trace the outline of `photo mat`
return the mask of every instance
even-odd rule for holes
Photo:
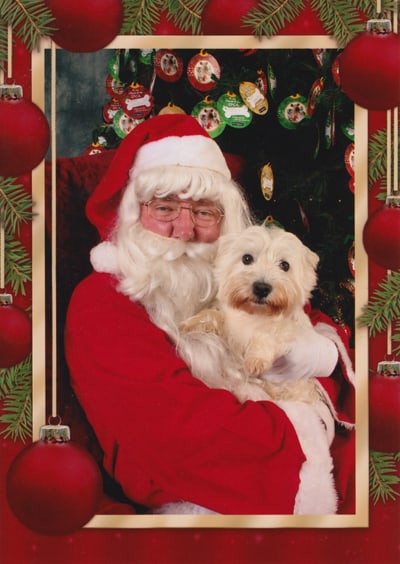
[[[282,528],[305,527],[309,528],[358,527],[368,527],[368,337],[366,328],[356,328],[355,335],[356,403],[356,511],[354,515],[301,516],[297,515],[110,515],[97,515],[87,524],[88,528]],[[45,423],[46,417],[46,323],[45,308],[50,296],[46,289],[46,271],[51,267],[45,259],[45,192],[44,188],[45,164],[43,163],[33,171],[33,195],[35,216],[32,227],[33,233],[33,365],[33,440],[37,439],[40,427]],[[106,49],[206,49],[210,51],[216,49],[335,49],[336,45],[333,39],[326,36],[280,36],[269,39],[240,36],[131,36],[119,36]],[[355,174],[354,212],[355,254],[355,319],[360,314],[363,306],[367,301],[368,271],[368,261],[362,245],[362,230],[368,214],[367,172],[368,140],[367,111],[355,105],[354,112],[355,146],[354,168]],[[40,108],[45,109],[46,70],[45,56],[53,47],[49,41],[42,41],[39,50],[32,52],[32,99]]]

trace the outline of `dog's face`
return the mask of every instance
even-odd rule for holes
[[[316,269],[319,259],[318,255],[310,250],[293,234],[275,227],[252,226],[239,235],[226,235],[220,239],[215,271],[219,288],[218,297],[221,303],[233,308],[243,310],[250,314],[275,315],[291,311],[303,307],[309,298],[317,280]]]

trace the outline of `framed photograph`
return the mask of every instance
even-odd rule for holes
[[[319,181],[318,169],[322,161],[327,167],[328,149],[340,143],[339,176],[346,186],[346,197],[355,202],[349,217],[348,269],[337,264],[332,247],[332,262],[326,273],[342,268],[341,282],[348,285],[348,303],[354,304],[350,320],[342,320],[352,327],[356,379],[355,434],[356,439],[355,512],[350,514],[320,515],[203,515],[97,514],[86,526],[91,529],[206,528],[359,528],[368,526],[368,330],[357,327],[355,321],[368,299],[368,261],[361,242],[362,230],[368,216],[367,169],[368,137],[367,111],[355,105],[343,107],[327,106],[320,110],[318,100],[326,84],[317,79],[306,93],[301,82],[323,67],[334,82],[335,60],[338,50],[335,41],[327,36],[276,36],[270,39],[245,36],[172,36],[119,36],[105,49],[94,54],[71,54],[46,41],[32,55],[32,100],[48,114],[53,133],[51,155],[33,173],[33,194],[35,217],[33,223],[33,436],[35,440],[49,413],[49,358],[57,357],[57,379],[66,379],[62,362],[62,338],[65,309],[73,287],[90,267],[88,254],[93,235],[87,236],[84,223],[84,194],[75,192],[71,183],[61,189],[59,173],[61,164],[80,157],[94,158],[114,149],[138,122],[173,105],[196,117],[226,152],[235,154],[246,146],[247,152],[239,171],[249,189],[250,205],[260,221],[286,218],[288,230],[308,232],[309,213],[300,203],[294,192],[288,192],[281,207],[274,205],[276,191],[285,186],[300,193],[308,188],[313,196]],[[120,104],[113,107],[113,64],[124,59],[127,75],[135,87]],[[299,187],[294,181],[302,174],[304,157],[300,131],[307,135],[308,147],[312,147],[315,169],[307,169],[309,175]],[[274,99],[274,90],[281,87],[284,76],[294,78],[293,89]],[[333,180],[337,172],[334,167],[321,196],[335,199]],[[48,308],[54,289],[56,293],[56,339]],[[230,84],[234,79],[244,85],[240,104],[232,95]],[[314,112],[321,111],[323,127],[305,127]],[[225,99],[212,100],[213,83],[225,86]],[[143,59],[139,69],[129,57],[132,52],[140,53]],[[58,404],[62,411],[64,385],[58,381]],[[264,62],[257,82],[253,80],[259,60]],[[223,124],[215,112],[215,108],[225,112]],[[290,163],[282,173],[278,163]],[[152,57],[150,66],[144,59],[149,53]],[[245,174],[248,168],[252,169],[251,181]],[[56,216],[51,216],[52,206],[56,207]],[[335,227],[321,224],[321,230]]]

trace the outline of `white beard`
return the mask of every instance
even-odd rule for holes
[[[179,324],[204,308],[210,306],[216,296],[216,288],[213,271],[213,261],[216,249],[216,243],[189,243],[175,239],[162,237],[143,228],[140,223],[130,228],[125,236],[120,228],[120,235],[116,243],[104,242],[91,250],[91,261],[95,271],[112,273],[120,280],[118,290],[133,301],[143,304],[154,324],[167,333],[175,345],[178,354],[190,368],[192,373],[210,387],[231,390],[243,401],[247,399],[265,399],[265,394],[259,386],[249,384],[243,377],[235,359],[220,336],[202,331],[188,332],[180,332]]]
[[[215,255],[216,244],[210,243],[187,242],[176,239],[163,237],[147,230],[139,223],[128,229],[125,234],[122,229],[117,242],[117,251],[120,283],[119,290],[131,299],[142,303],[155,324],[168,333],[175,343],[178,338],[178,325],[184,320],[200,310],[213,300],[216,290],[212,269],[212,261]]]

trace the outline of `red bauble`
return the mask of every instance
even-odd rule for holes
[[[379,452],[396,452],[400,451],[400,373],[391,376],[387,376],[379,372],[370,379],[369,392],[369,440],[371,448]],[[391,364],[389,363],[379,363],[382,364]]]
[[[50,129],[45,116],[37,105],[18,96],[9,97],[2,95],[0,99],[0,176],[17,177],[32,171],[44,158],[48,149],[50,141]]]
[[[107,46],[118,34],[121,28],[123,20],[123,0],[81,0],[77,1],[65,0],[45,0],[46,5],[52,13],[55,19],[51,25],[57,29],[51,36],[57,45],[69,51],[76,52],[94,52]]]
[[[398,197],[388,197],[386,205],[372,214],[367,221],[364,227],[363,234],[363,244],[370,260],[382,267],[389,270],[396,270],[400,269],[400,206],[390,204],[392,199],[396,200]]]
[[[100,472],[92,456],[79,445],[68,441],[51,441],[42,439],[31,444],[17,455],[8,471],[6,483],[8,502],[15,516],[28,528],[35,532],[46,535],[62,535],[71,533],[80,529],[93,517],[98,507],[102,489],[102,481]]]
[[[339,68],[341,87],[351,100],[363,107],[370,110],[387,110],[400,105],[400,36],[390,31],[383,33],[377,32],[373,29],[360,34],[349,43],[339,57]]]
[[[160,14],[158,23],[153,26],[153,35],[193,35],[191,30],[184,31],[177,26],[174,22],[173,18],[168,19],[168,12],[163,10]]]
[[[202,13],[202,29],[205,35],[238,35],[243,34],[250,35],[254,32],[250,26],[243,26],[242,19],[245,16],[254,8],[258,6],[259,0],[243,0],[239,1],[225,0],[208,0]]]
[[[31,321],[25,312],[19,308],[15,306],[10,302],[4,303],[2,298],[9,295],[0,295],[0,368],[7,368],[17,364],[25,359],[31,350],[32,335],[31,328]]]

